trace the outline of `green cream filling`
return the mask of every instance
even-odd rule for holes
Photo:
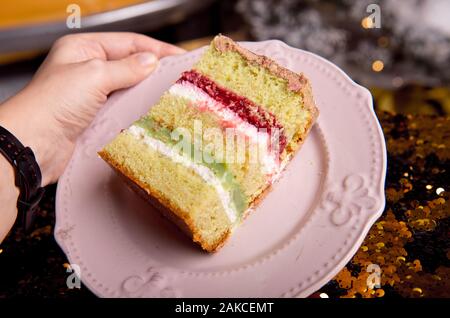
[[[224,189],[230,193],[238,218],[240,218],[249,205],[248,199],[245,195],[240,186],[236,181],[234,176],[227,167],[226,163],[217,162],[211,154],[199,148],[195,141],[187,140],[182,139],[183,135],[179,135],[180,139],[174,137],[173,131],[159,125],[151,118],[145,115],[133,124],[144,129],[152,138],[160,140],[166,144],[178,149],[180,154],[185,156],[199,164],[203,165],[210,169],[220,181]],[[202,160],[194,160],[198,158],[202,158]]]

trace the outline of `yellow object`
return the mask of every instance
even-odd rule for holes
[[[361,20],[361,25],[364,29],[368,29],[373,27],[373,22],[371,18],[369,17],[365,17],[365,18]]]
[[[9,28],[21,26],[29,24],[50,22],[55,21],[64,20],[68,17],[67,8],[69,4],[76,4],[80,7],[82,16],[86,16],[101,12],[107,11],[143,2],[145,0],[79,0],[75,1],[71,0],[15,0],[13,1],[2,1],[0,13],[0,29],[5,28]]]
[[[378,72],[382,71],[384,67],[384,63],[380,60],[377,60],[372,63],[372,67],[373,71]]]
[[[296,142],[293,138],[295,133],[302,130],[311,119],[312,114],[304,109],[301,95],[288,89],[287,81],[269,72],[266,68],[247,62],[241,55],[234,51],[220,52],[213,46],[211,45],[210,49],[204,54],[202,58],[193,68],[213,79],[216,83],[233,91],[240,95],[245,96],[256,104],[274,114],[285,129],[288,145],[291,141]]]
[[[141,142],[127,132],[122,132],[111,143],[106,146],[104,151],[109,154],[110,158],[127,170],[127,174],[147,189],[151,189],[153,195],[163,197],[178,215],[181,218],[191,225],[195,241],[208,242],[213,246],[220,243],[230,230],[232,226],[226,215],[222,204],[215,189],[207,183],[194,171],[189,169],[165,156]]]
[[[151,110],[148,116],[158,123],[162,126],[172,131],[181,126],[189,131],[190,136],[194,136],[196,122],[197,126],[201,123],[201,131],[217,132],[209,134],[202,134],[202,149],[214,144],[216,138],[220,138],[223,149],[222,156],[216,153],[214,147],[209,147],[210,153],[217,160],[220,158],[225,158],[226,147],[228,145],[225,132],[218,128],[222,126],[220,117],[210,112],[201,111],[198,107],[193,107],[187,99],[166,93]],[[245,159],[240,162],[227,162],[227,169],[235,176],[236,182],[240,184],[245,195],[250,203],[265,189],[267,180],[260,163],[251,161],[249,152],[253,150],[248,142],[245,142]]]

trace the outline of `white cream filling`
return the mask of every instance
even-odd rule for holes
[[[219,103],[198,87],[187,81],[184,81],[180,83],[176,83],[170,87],[169,92],[170,94],[188,99],[194,104],[205,106],[221,118],[225,122],[230,123],[232,127],[236,129],[237,132],[247,137],[253,144],[265,146],[269,144],[269,136],[268,132],[261,132],[254,126],[245,121],[229,109],[225,108],[223,104]],[[270,175],[275,174],[279,171],[280,168],[275,154],[268,151],[265,151],[262,155],[258,156],[258,160],[260,160],[264,170],[264,172]]]
[[[191,159],[184,156],[178,153],[171,147],[167,145],[163,142],[152,137],[147,134],[144,128],[133,125],[126,130],[137,139],[143,141],[148,146],[176,162],[181,164],[186,167],[193,170],[208,184],[214,187],[221,201],[227,215],[231,223],[235,223],[237,219],[237,214],[235,210],[233,202],[229,192],[224,189],[220,181],[210,169],[205,166],[194,163]]]

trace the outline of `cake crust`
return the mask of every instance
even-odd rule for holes
[[[97,153],[125,182],[129,187],[132,190],[161,213],[162,216],[171,221],[183,232],[202,247],[206,251],[210,253],[216,252],[224,245],[231,235],[232,231],[227,231],[222,237],[217,244],[212,245],[205,241],[202,241],[200,235],[195,230],[194,223],[187,217],[187,213],[179,209],[162,196],[158,194],[155,190],[136,179],[131,172],[126,167],[119,164],[110,156],[108,152],[102,150]],[[242,217],[242,221],[247,218],[250,213],[255,210],[258,206],[271,191],[274,184],[270,184],[252,201]],[[289,154],[291,158],[298,152],[304,142],[306,136],[313,125],[314,121],[311,120],[306,131],[297,139],[295,148],[293,148]],[[291,160],[290,159],[284,169],[288,166]]]
[[[194,242],[199,244],[206,251],[210,253],[216,252],[224,245],[231,235],[232,231],[227,231],[216,244],[212,245],[205,241],[202,241],[200,235],[195,231],[195,227],[192,221],[186,216],[188,214],[176,207],[150,187],[142,183],[137,179],[133,175],[126,167],[118,164],[106,151],[102,150],[97,153],[113,170],[116,174],[124,180],[128,187],[148,203],[158,210],[162,216],[171,221],[184,233],[191,238]],[[262,201],[271,190],[273,185],[270,185],[255,198],[250,205],[243,216],[241,221],[245,219]]]
[[[159,211],[161,215],[168,219],[177,225],[179,229],[190,237],[195,242],[199,244],[202,248],[208,252],[215,252],[222,246],[231,234],[231,231],[227,231],[221,238],[218,243],[213,245],[201,240],[199,233],[195,230],[195,226],[192,220],[188,217],[188,213],[179,209],[168,200],[162,196],[155,190],[144,184],[134,177],[131,171],[124,166],[118,163],[110,156],[108,152],[102,150],[97,153],[102,159],[110,165],[117,174],[125,180],[127,185],[142,198],[149,203]]]
[[[306,136],[312,127],[319,115],[319,111],[315,103],[313,96],[311,82],[301,73],[296,73],[279,65],[277,62],[265,56],[256,54],[239,45],[230,38],[220,34],[215,37],[212,42],[215,48],[220,52],[233,51],[238,53],[250,63],[257,64],[267,69],[271,73],[286,80],[288,84],[287,86],[289,90],[299,93],[302,97],[304,107],[311,115],[311,117],[303,132],[299,132],[294,136],[294,140],[304,140]],[[287,152],[294,152],[299,148],[301,143],[293,142]]]
[[[298,92],[308,83],[308,80],[302,73],[298,74],[281,66],[271,59],[265,56],[256,54],[240,46],[230,38],[223,35],[218,35],[213,39],[213,43],[216,49],[221,52],[232,51],[238,52],[242,56],[248,61],[259,65],[267,69],[273,74],[277,76],[285,79],[288,83],[288,89],[293,91]]]
[[[257,64],[267,69],[270,73],[287,81],[288,89],[295,92],[301,96],[303,105],[298,105],[311,114],[303,128],[295,133],[292,140],[285,150],[283,159],[288,160],[287,164],[289,164],[292,158],[301,147],[319,114],[313,98],[311,85],[308,79],[302,73],[298,74],[280,66],[274,61],[267,57],[255,54],[240,46],[229,38],[221,35],[215,37],[212,43],[218,51],[223,52],[230,50],[237,52],[245,59],[251,63]],[[103,149],[98,153],[100,157],[108,163],[118,175],[124,179],[130,188],[159,211],[163,216],[173,222],[195,242],[208,252],[214,252],[220,249],[225,243],[231,235],[233,229],[230,229],[223,234],[220,239],[213,243],[203,240],[201,235],[196,229],[194,222],[189,215],[189,211],[183,211],[161,194],[150,186],[141,182],[134,176],[132,171],[125,166],[117,162],[108,152]],[[242,220],[246,218],[262,201],[271,190],[273,185],[269,183],[260,194],[249,204],[249,207],[242,216]]]

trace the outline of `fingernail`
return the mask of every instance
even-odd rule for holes
[[[144,53],[139,53],[137,57],[140,64],[144,67],[154,66],[157,62],[158,61],[157,57],[154,54],[146,52]]]

